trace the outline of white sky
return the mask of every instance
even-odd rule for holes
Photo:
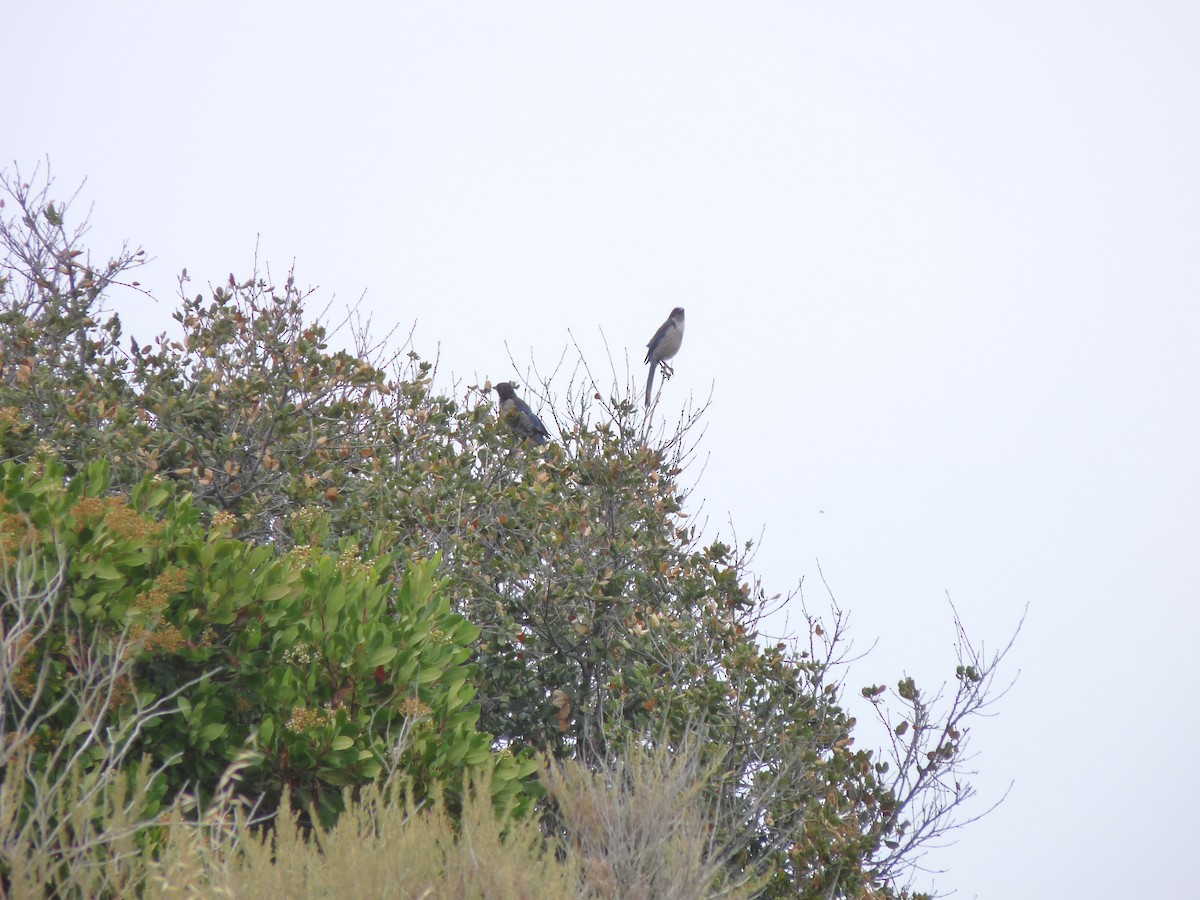
[[[1028,602],[1031,613],[1011,661],[1023,674],[996,717],[975,730],[981,802],[1016,784],[1006,804],[927,860],[963,898],[1191,897],[1199,788],[1193,655],[1200,632],[1197,579],[1200,340],[1200,6],[1192,3],[1010,2],[1000,3],[607,3],[603,4],[11,3],[5,11],[0,156],[28,170],[47,154],[64,193],[86,177],[95,251],[112,252],[126,236],[156,258],[140,279],[161,297],[158,307],[124,296],[127,329],[142,339],[167,326],[175,275],[185,265],[202,284],[247,273],[259,234],[261,258],[348,304],[361,294],[380,325],[417,326],[416,348],[464,380],[523,378],[530,357],[549,370],[574,334],[594,366],[605,362],[600,330],[641,382],[644,344],[673,305],[687,307],[687,335],[661,408],[714,392],[698,498],[714,530],[732,520],[743,539],[767,530],[755,568],[774,591],[804,579],[811,604],[823,603],[816,559],[852,620],[858,648],[880,645],[850,672],[851,689],[910,673],[930,683],[953,671],[949,591],[974,638],[1002,644]]]

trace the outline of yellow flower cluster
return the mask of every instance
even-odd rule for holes
[[[40,532],[21,513],[10,513],[0,516],[0,565],[7,565],[22,553],[27,551],[40,542]]]
[[[133,608],[143,613],[150,624],[136,624],[131,630],[130,636],[135,644],[140,644],[145,650],[177,653],[187,642],[182,632],[174,625],[161,625],[157,621],[161,612],[167,605],[171,596],[185,590],[187,586],[187,574],[179,567],[171,567],[158,575],[148,590],[138,594],[133,603]]]
[[[145,650],[172,653],[178,652],[187,642],[181,631],[174,625],[159,626],[152,629],[147,629],[141,625],[134,625],[130,632],[131,640],[136,644],[140,644]]]
[[[415,697],[407,697],[401,702],[399,710],[405,717],[413,719],[421,719],[431,714],[432,709]]]
[[[20,409],[16,407],[2,407],[0,410],[0,432],[12,427],[15,431],[22,431],[28,428],[29,424],[25,421]]]
[[[335,723],[336,711],[325,708],[320,708],[294,707],[290,717],[284,727],[294,733],[300,733],[309,729],[323,727]]]
[[[226,510],[221,510],[212,515],[210,528],[215,531],[227,531],[232,532],[236,523],[236,516],[232,513]]]
[[[181,568],[172,567],[157,575],[150,589],[141,593],[135,598],[134,605],[137,609],[149,613],[156,613],[166,607],[172,595],[183,592],[187,586],[187,575]]]
[[[71,508],[77,530],[93,526],[103,521],[110,533],[116,536],[138,540],[147,540],[155,538],[163,525],[143,516],[128,506],[123,495],[101,498],[82,498]]]
[[[344,573],[351,577],[364,576],[370,573],[372,566],[360,558],[357,545],[350,544],[340,553],[338,561],[338,568]]]
[[[21,636],[16,640],[10,654],[6,651],[12,660],[21,657],[20,663],[11,674],[10,681],[13,688],[23,697],[28,698],[32,696],[36,688],[38,671],[38,661],[35,654],[28,652],[32,638],[27,634]]]

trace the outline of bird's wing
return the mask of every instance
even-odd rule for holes
[[[654,355],[659,346],[667,335],[675,326],[675,321],[669,317],[658,329],[647,345],[648,349],[645,362],[649,363]]]
[[[514,403],[519,413],[518,419],[519,427],[528,434],[549,437],[549,433],[544,424],[525,401],[517,398]]]

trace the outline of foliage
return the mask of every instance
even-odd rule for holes
[[[0,773],[0,892],[15,896],[38,896],[50,885],[57,896],[101,896],[106,889],[119,893],[131,883],[123,861],[140,854],[145,825],[160,808],[167,783],[146,762],[134,767],[129,761],[148,724],[172,712],[173,694],[152,698],[130,694],[136,648],[127,630],[114,634],[87,627],[63,597],[68,564],[58,545],[44,546],[45,531],[28,518],[8,511],[0,514]],[[110,714],[119,697],[125,700],[121,717]]]
[[[73,472],[95,459],[123,459],[125,430],[131,426],[137,407],[118,346],[123,331],[119,317],[106,311],[107,291],[119,284],[138,286],[129,276],[144,263],[145,251],[125,248],[105,264],[94,262],[84,243],[86,224],[68,227],[70,203],[56,203],[49,197],[50,179],[39,182],[35,172],[34,184],[3,179],[3,188],[18,203],[17,215],[0,223],[0,243],[4,252],[0,283],[0,459],[28,460],[38,447],[51,448]]]
[[[228,537],[220,524],[202,529],[192,500],[147,477],[129,497],[106,495],[106,463],[98,461],[67,484],[60,464],[46,459],[36,465],[0,464],[0,561],[8,586],[0,619],[6,646],[3,716],[4,757],[21,760],[28,788],[21,799],[13,777],[6,781],[9,801],[20,799],[29,813],[13,813],[18,824],[49,814],[37,827],[53,830],[57,814],[37,792],[46,775],[68,770],[70,777],[92,781],[118,775],[125,761],[143,754],[155,772],[141,814],[153,818],[160,802],[188,790],[210,798],[230,763],[251,747],[255,760],[242,766],[241,791],[251,797],[278,798],[284,789],[327,824],[342,810],[343,787],[371,783],[385,772],[398,773],[419,795],[436,782],[456,796],[467,768],[494,768],[495,803],[521,811],[533,800],[522,784],[536,763],[492,753],[488,736],[477,731],[467,661],[475,631],[436,591],[433,563],[411,564],[400,582],[389,581],[386,557],[371,565],[311,548],[298,547],[286,556]]]
[[[687,511],[686,472],[705,410],[689,410],[668,430],[643,413],[635,389],[602,388],[583,364],[560,396],[541,383],[559,439],[542,449],[522,445],[495,419],[487,382],[447,396],[433,391],[434,368],[413,353],[388,355],[363,329],[349,335],[354,349],[330,349],[339,332],[305,319],[306,294],[290,274],[281,284],[257,271],[192,296],[181,276],[178,334],[120,348],[121,323],[99,313],[105,294],[138,264],[137,254],[123,254],[102,270],[73,262],[77,248],[61,225],[67,212],[38,192],[9,184],[21,215],[0,229],[10,260],[0,319],[15,341],[0,345],[0,457],[28,462],[52,455],[73,478],[106,459],[113,489],[137,498],[164,491],[164,506],[142,509],[165,529],[190,528],[176,564],[195,580],[166,607],[185,640],[177,654],[145,663],[162,692],[221,666],[186,696],[181,724],[156,724],[155,741],[213,780],[223,760],[255,735],[265,756],[254,789],[291,787],[332,813],[341,779],[368,781],[388,766],[387,748],[414,688],[431,710],[438,741],[408,729],[410,754],[395,763],[440,778],[485,756],[476,728],[519,759],[531,749],[607,772],[634,740],[675,746],[700,729],[708,805],[726,866],[737,878],[762,876],[767,896],[887,896],[901,893],[923,846],[955,825],[954,812],[969,794],[962,786],[966,723],[985,703],[1002,654],[984,660],[961,635],[964,676],[946,713],[918,691],[902,688],[892,735],[906,750],[889,764],[855,745],[855,721],[841,705],[841,622],[807,618],[807,633],[775,641],[762,634],[763,617],[794,598],[770,598],[749,569],[750,548],[705,541]],[[320,710],[342,703],[333,717],[305,722],[303,741],[287,728],[291,709]],[[375,653],[419,646],[418,664],[398,651],[376,683]],[[440,560],[438,591],[424,561]],[[456,735],[449,755],[438,756],[444,734]],[[70,334],[72,353],[48,347]]]

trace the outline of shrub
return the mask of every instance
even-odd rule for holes
[[[275,803],[286,787],[302,808],[329,825],[341,808],[344,787],[371,783],[387,772],[407,784],[418,798],[437,782],[455,798],[468,768],[488,768],[497,805],[524,812],[534,798],[527,783],[536,763],[491,750],[489,736],[478,731],[468,659],[477,630],[451,610],[435,579],[436,560],[412,564],[397,578],[386,556],[365,564],[348,547],[341,557],[314,547],[299,547],[284,555],[234,539],[220,520],[204,529],[191,499],[148,477],[127,497],[107,494],[107,464],[99,461],[67,483],[61,464],[46,458],[36,464],[0,464],[0,567],[8,585],[0,618],[5,646],[2,719],[5,759],[20,759],[27,774],[28,810],[47,809],[37,791],[66,772],[79,779],[110,778],[144,754],[154,774],[143,814],[150,817],[185,788],[206,802],[231,762],[251,749],[255,762],[241,767],[241,792]],[[10,773],[6,783],[9,798],[18,796]]]

